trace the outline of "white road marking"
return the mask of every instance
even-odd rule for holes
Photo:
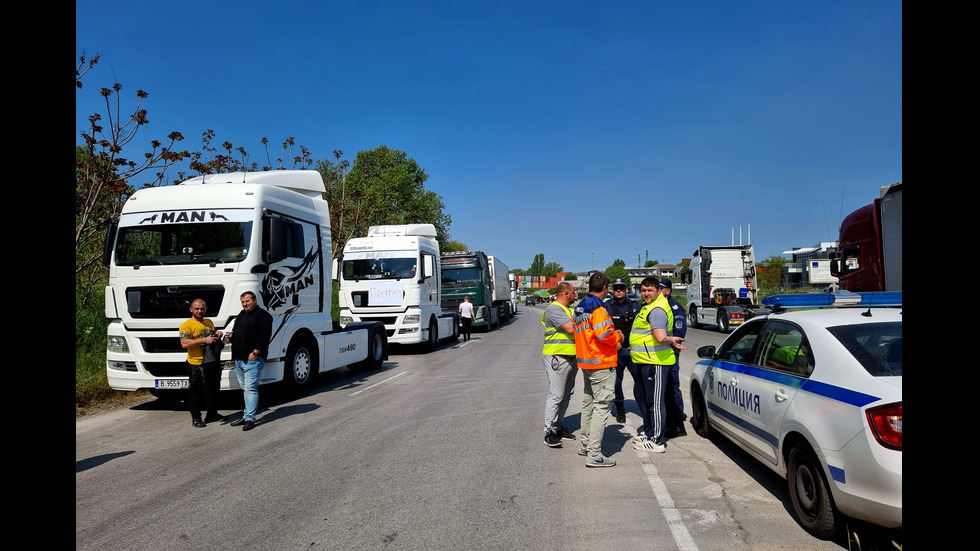
[[[374,384],[352,393],[351,396],[357,395],[365,391],[381,385],[391,381],[407,373],[406,371],[397,374],[384,380]]]

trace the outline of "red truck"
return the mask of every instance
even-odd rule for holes
[[[902,181],[881,188],[880,196],[873,203],[860,208],[848,215],[841,224],[836,254],[832,255],[831,274],[838,277],[840,289],[855,292],[890,291],[902,292]]]

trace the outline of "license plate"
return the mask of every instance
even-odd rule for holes
[[[178,380],[170,379],[163,380],[158,378],[155,382],[156,388],[161,389],[189,389],[189,379],[176,379]]]

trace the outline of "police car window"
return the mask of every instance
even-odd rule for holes
[[[753,356],[754,348],[758,338],[759,330],[766,324],[762,323],[755,323],[742,326],[728,339],[723,344],[721,350],[718,354],[718,359],[740,363],[750,363]]]
[[[812,372],[814,365],[814,359],[810,346],[801,329],[794,325],[780,321],[771,321],[766,329],[763,336],[764,345],[759,348],[759,365],[773,369],[790,372],[797,375],[807,376]]]
[[[902,376],[902,322],[882,322],[878,323],[863,324],[829,327],[828,331],[846,348],[868,373],[874,376]]]

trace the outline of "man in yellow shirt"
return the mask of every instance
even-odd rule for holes
[[[179,330],[181,345],[187,351],[186,366],[190,385],[187,400],[194,427],[205,427],[207,422],[223,421],[223,417],[217,411],[217,399],[220,388],[220,377],[221,371],[220,362],[204,362],[204,347],[220,340],[224,334],[220,331],[216,331],[212,321],[204,317],[208,308],[203,299],[195,299],[190,306],[191,318],[180,325]],[[201,418],[202,402],[207,413],[205,418]]]

